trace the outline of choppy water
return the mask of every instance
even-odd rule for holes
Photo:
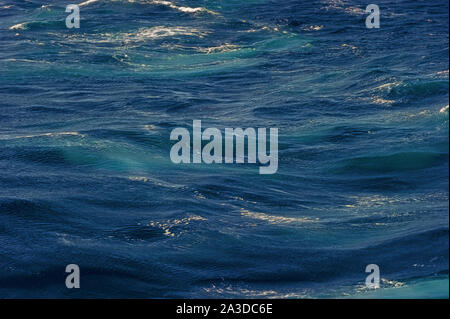
[[[355,1],[186,0],[162,1],[89,1],[81,6],[81,29],[66,29],[65,1],[0,1],[0,297],[425,297],[448,297],[448,127],[448,1],[380,1],[381,29],[365,29],[365,5]],[[194,119],[201,119],[204,127],[279,127],[279,173],[259,176],[256,165],[205,164],[175,165],[169,159],[171,129],[191,126]],[[382,288],[372,292],[364,287],[366,264],[380,265]],[[81,289],[66,289],[64,268],[73,262],[81,267]]]

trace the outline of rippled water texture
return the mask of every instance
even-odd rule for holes
[[[374,298],[448,298],[448,152],[449,148],[448,69],[448,1],[378,1],[382,18],[380,29],[365,28],[365,5],[353,0],[285,1],[258,0],[88,1],[80,4],[81,28],[72,30],[65,27],[67,1],[0,1],[0,297],[150,297],[167,298],[209,297]],[[203,127],[277,127],[279,131],[279,168],[276,175],[258,175],[258,164],[173,164],[170,159],[170,131],[177,126],[191,129],[193,120],[202,120]],[[79,264],[81,271],[81,289],[65,289],[66,264]],[[378,264],[381,272],[381,289],[371,290],[364,286],[367,264]]]

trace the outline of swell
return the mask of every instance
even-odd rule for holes
[[[418,233],[408,234],[383,241],[383,242],[352,249],[339,249],[335,248],[318,250],[300,247],[296,248],[264,246],[264,255],[256,252],[262,248],[257,245],[258,249],[245,250],[235,247],[235,255],[239,256],[240,260],[252,260],[251,266],[240,265],[239,271],[235,270],[223,278],[226,282],[237,283],[241,282],[266,284],[273,282],[302,284],[307,283],[321,283],[337,281],[344,282],[352,282],[362,280],[360,275],[368,263],[375,262],[383,269],[383,276],[401,279],[409,279],[439,273],[448,273],[448,228],[438,228]],[[265,254],[269,254],[278,262],[269,267],[264,264]],[[199,282],[206,283],[217,278],[209,276]],[[414,264],[425,264],[429,267],[419,268],[412,266]],[[186,260],[185,264],[190,265],[191,263]],[[196,262],[192,262],[192,267]]]
[[[340,168],[337,169],[338,172],[344,174],[384,173],[401,172],[405,172],[425,169],[443,165],[448,162],[448,153],[430,152],[416,152],[410,151],[408,152],[400,152],[391,154],[372,156],[364,156],[343,160]]]

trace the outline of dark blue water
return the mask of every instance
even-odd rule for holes
[[[81,28],[68,30],[65,25],[67,1],[0,1],[0,297],[250,297],[354,297],[448,297],[448,173],[449,122],[448,99],[448,1],[377,1],[381,14],[380,29],[366,29],[366,2],[350,1],[249,0],[93,1],[81,6]],[[170,131],[176,127],[191,128],[193,120],[202,120],[203,127],[277,127],[279,131],[279,170],[274,175],[259,175],[256,164],[173,164],[170,159]],[[68,290],[64,284],[66,264],[78,264],[81,271],[81,288]],[[364,286],[367,264],[378,264],[381,274],[381,289],[371,290]]]

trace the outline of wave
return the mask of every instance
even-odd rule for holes
[[[18,222],[18,219],[21,219],[21,222],[31,220],[35,222],[37,221],[46,223],[50,223],[61,220],[65,217],[56,210],[51,203],[40,199],[27,199],[0,197],[0,210],[3,223],[5,223],[5,216],[9,216],[8,222],[12,220],[13,224]]]
[[[448,161],[448,153],[428,152],[411,151],[407,152],[400,152],[386,155],[366,156],[357,157],[349,159],[343,161],[341,171],[347,173],[381,173],[404,172],[415,170],[420,170],[436,166],[441,165]]]
[[[394,101],[400,101],[403,99],[408,101],[413,99],[422,98],[438,95],[444,95],[448,94],[448,87],[449,83],[448,80],[419,80],[415,81],[401,81],[386,83],[375,88],[375,91],[379,91],[383,92],[383,97],[376,97],[376,99],[387,101],[390,103]]]
[[[218,13],[203,7],[197,7],[179,6],[169,1],[161,0],[144,0],[140,1],[132,0],[124,0],[125,2],[132,3],[137,3],[147,5],[147,4],[154,5],[159,5],[164,6],[186,13],[198,13],[202,12],[217,15]],[[77,5],[80,6],[85,6],[99,2],[101,1],[99,0],[88,0]],[[121,0],[117,0],[115,1],[119,1]]]
[[[22,139],[34,138],[39,137],[51,137],[72,136],[76,136],[85,137],[85,135],[78,132],[51,132],[47,133],[40,133],[28,135],[0,135],[0,140]],[[49,111],[53,112],[53,109]]]

